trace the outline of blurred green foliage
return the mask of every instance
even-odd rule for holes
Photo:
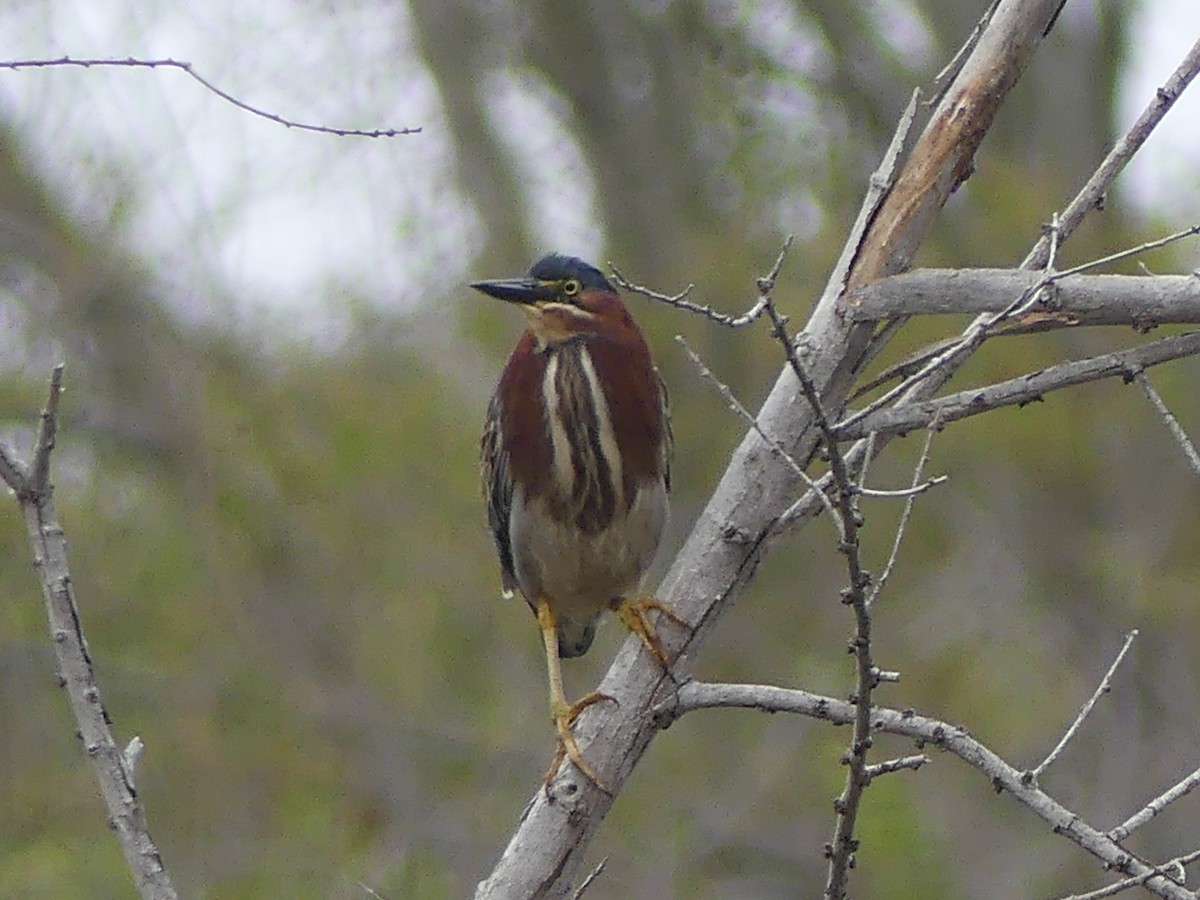
[[[195,898],[338,897],[455,897],[467,894],[496,857],[552,754],[540,646],[524,604],[502,602],[477,490],[477,439],[490,384],[520,324],[450,283],[433,309],[391,313],[381,298],[329,295],[346,322],[341,339],[322,347],[266,323],[255,336],[183,322],[136,253],[70,216],[14,130],[0,137],[0,210],[39,239],[0,247],[5,303],[20,313],[8,345],[25,349],[0,370],[2,432],[26,450],[52,356],[66,357],[68,397],[54,473],[85,627],[118,735],[146,740],[138,781],[154,833],[184,896]],[[908,4],[907,31],[851,4],[612,4],[602,18],[550,4],[410,0],[410,24],[454,142],[456,183],[482,223],[468,268],[482,276],[515,274],[538,252],[532,200],[479,87],[496,70],[529,74],[560,100],[558,127],[586,159],[607,251],[631,279],[670,291],[695,282],[697,299],[732,310],[747,302],[787,231],[801,233],[776,294],[794,323],[803,322],[839,249],[865,183],[911,86],[928,82],[979,12],[945,0]],[[904,675],[879,701],[961,722],[1013,762],[1033,764],[1050,748],[1132,625],[1144,635],[1116,686],[1049,781],[1082,816],[1112,824],[1193,767],[1199,684],[1195,487],[1176,449],[1135,390],[1105,383],[956,425],[936,440],[932,469],[951,481],[920,501],[895,577],[877,612],[877,660]],[[720,711],[684,719],[659,739],[619,799],[591,854],[611,863],[588,897],[787,897],[819,894],[847,732],[806,721]],[[11,502],[0,514],[0,898],[125,897],[133,892],[59,690],[18,512]],[[1126,10],[1103,4],[1060,24],[924,249],[922,265],[1012,265],[1110,141]],[[854,894],[884,899],[1053,895],[1096,883],[1095,864],[957,762],[935,752],[929,766],[872,784],[864,806]],[[822,520],[777,548],[705,651],[701,677],[776,682],[843,696],[850,688],[849,619],[837,599],[843,573],[828,524]],[[673,395],[678,453],[671,548],[680,544],[743,429],[670,341],[680,331],[752,408],[781,366],[765,328],[733,333],[635,298]],[[1135,334],[1067,334],[993,341],[959,381],[984,382],[1137,339]],[[1067,245],[1071,260],[1127,245],[1151,231],[1111,208]],[[1182,803],[1136,841],[1145,856],[1166,859],[1197,826],[1197,803]],[[900,504],[876,499],[866,507],[866,553],[877,570],[886,559]],[[1186,424],[1195,425],[1194,364],[1185,361],[1152,376]],[[569,691],[594,685],[623,635],[609,623],[589,656],[568,668]],[[921,438],[910,436],[872,469],[878,485],[906,484]],[[880,366],[961,325],[945,320],[910,323]],[[901,742],[881,739],[876,758],[912,752]],[[1163,252],[1146,263],[1169,272],[1178,258]]]

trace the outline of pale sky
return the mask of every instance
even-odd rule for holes
[[[58,194],[83,218],[107,229],[112,208],[121,205],[124,240],[145,250],[168,294],[182,300],[187,316],[250,324],[263,307],[280,311],[304,334],[337,327],[326,296],[379,296],[391,308],[410,308],[436,286],[469,280],[467,248],[481,239],[472,211],[453,190],[448,166],[451,156],[434,89],[405,38],[404,5],[300,6],[281,0],[244,4],[218,0],[203,6],[117,0],[52,0],[0,8],[3,57],[168,57],[192,62],[200,73],[243,100],[290,118],[343,127],[425,127],[421,136],[371,140],[305,134],[247,115],[209,93],[181,72],[109,69],[0,70],[0,107],[6,120],[44,157]],[[1200,220],[1200,87],[1193,86],[1151,139],[1120,184],[1118,199],[1182,228]],[[1144,0],[1139,4],[1132,59],[1120,100],[1123,123],[1130,123],[1200,34],[1196,0]],[[544,224],[546,244],[587,255],[600,251],[601,234],[595,223],[555,220],[548,209]],[[489,88],[511,116],[538,100],[518,84],[501,81]],[[228,297],[198,296],[199,286],[214,284],[214,275]],[[566,146],[563,168],[578,168]]]

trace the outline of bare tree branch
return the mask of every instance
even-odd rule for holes
[[[1133,375],[1133,379],[1141,388],[1162,419],[1164,423],[1183,451],[1190,467],[1195,474],[1200,475],[1200,455],[1182,427],[1142,370],[1138,369]]]
[[[1136,348],[1060,364],[992,385],[969,389],[942,397],[878,410],[865,417],[836,424],[834,428],[840,440],[860,440],[869,434],[886,435],[903,434],[927,427],[936,421],[940,427],[957,420],[1006,406],[1023,405],[1042,400],[1047,393],[1072,386],[1111,377],[1130,379],[1142,369],[1200,353],[1200,331],[1159,339]]]
[[[1163,86],[1157,89],[1154,97],[1135,122],[1120,139],[1059,217],[1058,241],[1064,240],[1071,235],[1089,212],[1101,205],[1108,188],[1141,147],[1159,123],[1200,70],[1200,40],[1198,40]],[[1021,268],[1033,270],[1046,268],[1051,244],[1049,235],[1043,234],[1023,260]]]
[[[338,128],[293,120],[252,105],[219,87],[196,71],[191,63],[168,58],[158,59],[139,59],[130,57],[125,59],[101,58],[81,59],[64,56],[52,59],[0,60],[0,69],[17,70],[70,67],[93,68],[98,67],[145,68],[149,69],[166,68],[182,71],[209,91],[229,103],[255,116],[269,120],[289,128],[346,137],[389,138],[403,135],[416,134],[423,130],[419,127],[388,128],[367,130]]]
[[[1111,254],[1102,258],[1089,261],[1062,272],[1044,272],[1041,277],[1004,304],[998,311],[978,316],[958,338],[937,343],[904,361],[899,368],[905,373],[905,379],[861,410],[848,417],[843,424],[847,425],[893,403],[902,397],[914,398],[917,385],[927,385],[918,393],[927,397],[950,376],[985,340],[993,335],[1000,324],[1015,321],[1021,329],[1027,329],[1031,323],[1042,329],[1052,324],[1075,325],[1078,321],[1060,313],[1040,314],[1034,308],[1053,304],[1045,299],[1053,286],[1066,277],[1181,240],[1200,232],[1200,226],[1194,226],[1164,238]],[[1056,216],[1050,233],[1057,235],[1061,227]],[[1152,326],[1151,322],[1140,325],[1144,331]],[[1057,246],[1056,237],[1051,243],[1052,252]],[[876,379],[872,384],[881,383],[882,379]]]
[[[786,319],[778,312],[770,296],[791,241],[789,237],[770,275],[759,280],[758,285],[773,326],[772,334],[781,344],[787,361],[811,409],[812,417],[827,450],[839,515],[840,533],[839,549],[846,563],[848,586],[842,590],[842,602],[853,610],[855,631],[849,647],[855,658],[855,688],[853,698],[857,711],[848,751],[842,758],[848,772],[843,790],[835,801],[836,823],[833,839],[826,849],[829,865],[824,896],[836,900],[845,899],[850,869],[860,842],[855,836],[855,828],[864,790],[870,783],[867,758],[871,743],[871,712],[873,691],[880,681],[873,660],[871,640],[872,623],[867,589],[871,579],[861,560],[858,511],[855,505],[856,488],[817,388],[798,357],[795,345],[788,333]]]
[[[1185,866],[1200,859],[1200,849],[1157,866],[1142,875],[1120,881],[1099,889],[1082,894],[1075,894],[1062,898],[1062,900],[1102,900],[1102,898],[1113,896],[1126,890],[1144,885],[1148,880],[1157,875],[1169,875],[1183,885],[1185,877]]]
[[[1123,841],[1136,830],[1149,822],[1169,805],[1189,793],[1200,784],[1200,769],[1197,769],[1162,794],[1148,802],[1145,807],[1108,833],[1109,837],[1115,841]]]
[[[61,363],[54,368],[47,403],[42,414],[31,465],[26,470],[8,449],[0,448],[0,476],[15,493],[25,519],[35,567],[39,572],[61,686],[67,691],[85,751],[91,761],[113,826],[140,895],[147,900],[175,900],[177,895],[147,826],[145,813],[135,789],[132,769],[139,754],[140,740],[131,741],[128,756],[119,750],[110,729],[111,721],[100,694],[74,596],[63,530],[58,521],[49,474],[50,456],[55,444],[63,368]]]
[[[1034,769],[1027,772],[1025,777],[1036,784],[1043,773],[1061,754],[1082,725],[1102,695],[1109,692],[1114,675],[1139,633],[1137,629],[1133,629],[1127,634],[1123,645],[1095,691],[1083,705],[1076,717],[1063,736],[1041,763]]]
[[[747,410],[728,385],[720,380],[681,335],[676,335],[676,339],[703,379],[711,383],[731,409],[737,415],[761,436],[771,451],[795,473],[811,491],[815,491],[829,513],[840,538],[845,533],[841,514],[830,499],[827,492],[820,490],[804,470],[788,452],[773,439],[760,429],[753,415]]]
[[[1093,827],[1042,790],[1039,786],[962,728],[906,710],[874,707],[871,712],[874,730],[915,739],[919,746],[932,745],[943,749],[983,773],[996,791],[1009,793],[1053,828],[1114,870],[1134,878],[1145,877],[1144,885],[1156,895],[1174,900],[1195,900],[1195,895],[1172,878],[1134,856],[1107,835]],[[727,708],[749,708],[763,711],[793,713],[838,724],[852,724],[858,711],[852,703],[803,691],[764,685],[690,682],[681,686],[675,696],[667,698],[652,712],[660,726],[665,728],[685,713],[700,709]]]
[[[1056,228],[1042,234],[1019,267],[1024,270],[1045,270],[1054,250],[1071,235],[1089,212],[1101,207],[1107,190],[1200,70],[1200,41],[1198,41],[1134,123],[1117,142],[1060,216],[1055,217]],[[905,403],[929,399],[946,382],[966,359],[988,336],[992,324],[989,315],[983,315],[972,323],[957,341],[938,343],[910,357],[897,372],[906,380],[895,393],[905,395]]]
[[[690,284],[677,294],[668,295],[629,281],[613,264],[609,262],[615,284],[619,287],[630,292],[678,309],[700,315],[718,324],[733,328],[740,328],[755,322],[762,314],[765,308],[765,301],[761,296],[742,314],[727,314],[718,312],[710,306],[696,303],[687,299],[695,286]]]
[[[892,759],[881,763],[868,766],[864,773],[868,781],[880,776],[904,770],[917,770],[930,761],[928,756],[924,754],[918,754]]]
[[[592,871],[580,884],[573,896],[573,900],[580,900],[587,890],[603,872],[606,867],[609,858],[604,856]]]
[[[1200,275],[1060,275],[1048,277],[1038,272],[1002,269],[918,269],[866,285],[848,295],[847,314],[855,321],[867,321],[898,316],[953,314],[995,314],[1011,306],[1014,298],[1037,296],[1038,302],[1026,316],[1047,327],[1085,325],[1125,325],[1144,330],[1160,324],[1200,324]],[[1178,235],[1200,234],[1200,225]]]
[[[564,768],[547,791],[537,791],[490,876],[478,886],[476,898],[564,896],[569,893],[590,840],[655,734],[647,712],[688,672],[708,633],[750,578],[780,530],[780,517],[795,503],[798,481],[788,467],[777,462],[756,431],[748,431],[656,595],[695,626],[689,634],[671,633],[664,642],[675,671],[670,677],[633,642],[626,642],[598,689],[618,702],[587,708],[576,723],[576,740],[610,791],[603,791]],[[893,180],[889,160],[899,158],[912,113],[907,112],[885,159],[884,177],[873,181],[857,227],[796,346],[798,354],[826,409],[836,416],[873,345],[874,325],[848,322],[838,301],[843,285],[856,286],[905,269],[950,192],[968,176],[976,151],[1058,10],[1061,0],[1001,0],[990,22]],[[797,378],[789,364],[780,375],[757,417],[758,425],[804,466],[815,454],[821,438],[810,404],[796,403]]]
[[[913,472],[913,488],[906,500],[900,521],[897,526],[891,550],[881,574],[867,599],[868,608],[872,607],[882,592],[890,578],[898,557],[900,547],[915,505],[916,490],[921,484],[921,479],[930,454],[934,435],[940,426],[936,424],[931,424],[920,456]],[[935,482],[931,481],[925,483],[932,486]]]

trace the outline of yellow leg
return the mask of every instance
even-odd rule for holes
[[[573,704],[568,704],[564,692],[558,648],[557,630],[554,614],[546,600],[542,598],[537,601],[537,618],[545,649],[550,690],[550,709],[557,736],[557,747],[554,759],[544,780],[548,788],[564,757],[569,758],[582,774],[603,790],[605,789],[592,768],[585,762],[575,740],[572,730],[574,723],[583,710],[595,703],[613,699],[607,695],[597,692],[592,692]]]
[[[653,622],[649,618],[650,611],[657,611],[670,620],[686,628],[690,628],[690,624],[672,609],[653,597],[644,597],[634,600],[623,600],[615,609],[616,614],[629,630],[638,636],[646,647],[666,669],[670,669],[670,662]]]

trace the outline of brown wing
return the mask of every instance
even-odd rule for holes
[[[488,523],[501,565],[502,575],[502,588],[506,597],[512,596],[517,587],[513,559],[509,526],[512,506],[513,486],[509,465],[509,459],[502,430],[498,395],[493,397],[488,406],[483,434],[481,440],[481,456],[482,490],[486,502]]]

